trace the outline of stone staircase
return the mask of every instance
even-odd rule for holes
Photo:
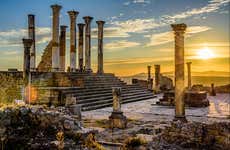
[[[82,110],[85,111],[93,110],[106,107],[111,107],[113,102],[112,97],[112,87],[121,87],[122,89],[122,103],[127,103],[144,100],[150,99],[154,97],[153,93],[144,88],[141,87],[137,85],[128,85],[112,74],[97,75],[95,74],[88,75],[84,74],[85,75],[74,74],[74,73],[70,75],[69,76],[73,82],[75,78],[76,79],[82,78],[84,85],[81,87],[77,87],[65,89],[61,91],[61,99],[64,99],[69,96],[73,96],[77,98],[77,103],[82,105]]]
[[[37,66],[39,72],[47,72],[51,71],[52,63],[52,41],[50,41],[44,50],[42,55],[41,60],[38,66],[38,68]]]

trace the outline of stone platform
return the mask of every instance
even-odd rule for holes
[[[209,106],[209,100],[207,98],[207,92],[205,91],[186,91],[184,96],[185,106],[192,107],[205,107]],[[174,96],[174,91],[169,91],[165,92],[162,99],[160,99],[157,103],[158,105],[173,106],[175,105]]]
[[[35,92],[30,94],[35,95],[36,99],[32,100],[31,103],[36,104],[59,105],[65,105],[67,99],[76,99],[76,103],[82,106],[82,111],[91,110],[112,106],[113,101],[112,100],[112,87],[121,87],[122,91],[122,103],[126,103],[143,100],[149,99],[154,97],[153,93],[144,88],[137,85],[128,85],[123,81],[122,81],[113,74],[105,73],[101,75],[94,73],[82,73],[74,72],[76,73],[64,72],[32,72],[32,86]]]

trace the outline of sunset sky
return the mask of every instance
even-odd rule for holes
[[[131,75],[143,72],[147,72],[147,65],[161,64],[161,72],[174,71],[174,39],[170,24],[175,23],[186,23],[188,27],[185,37],[185,57],[186,61],[193,61],[192,70],[196,72],[209,71],[222,71],[229,72],[229,4],[230,0],[6,0],[2,0],[0,6],[0,70],[6,70],[9,68],[17,68],[22,71],[23,57],[23,46],[21,40],[23,37],[27,37],[27,14],[35,14],[36,23],[37,63],[38,65],[43,50],[51,39],[51,10],[50,5],[56,3],[62,5],[60,20],[60,25],[65,25],[69,26],[69,17],[66,12],[73,9],[79,12],[77,23],[83,22],[82,17],[88,15],[94,17],[92,24],[92,66],[94,71],[96,71],[97,59],[97,31],[96,20],[106,20],[104,40],[104,64],[105,72],[114,73],[121,76],[126,75]],[[69,37],[67,43],[67,65],[69,65]]]

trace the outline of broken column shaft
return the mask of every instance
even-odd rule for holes
[[[60,39],[60,71],[64,72],[65,70],[65,64],[66,50],[66,30],[67,26],[64,26],[64,25],[59,28],[61,28]]]
[[[158,92],[159,92],[160,88],[160,65],[154,65],[155,71],[155,91]]]
[[[170,26],[172,26],[175,36],[175,107],[176,105],[175,114],[175,120],[186,120],[185,117],[184,91],[184,34],[187,26],[185,25],[187,24],[174,24]]]
[[[84,28],[85,24],[78,24],[79,33],[78,34],[78,63],[79,67],[78,67],[80,72],[84,71],[83,70],[83,62],[84,64],[83,59],[83,55],[84,41]]]
[[[113,101],[113,111],[111,115],[112,116],[109,116],[110,123],[110,127],[113,128],[126,128],[127,126],[127,118],[124,116],[122,111],[121,110],[121,88],[119,87],[114,87],[113,89],[112,87]]]
[[[29,14],[28,17],[28,37],[33,40],[32,43],[32,45],[30,51],[30,70],[32,71],[36,71],[36,56],[35,41],[35,15],[31,14]]]
[[[187,65],[188,79],[188,89],[191,89],[192,84],[191,81],[191,66],[192,62],[188,62],[186,63]]]
[[[97,73],[99,74],[103,74],[104,73],[103,66],[103,29],[105,22],[103,21],[96,21],[96,22],[98,25],[98,69]]]
[[[60,64],[59,61],[60,61],[59,54],[60,54],[59,51],[59,16],[61,8],[61,6],[57,5],[51,5],[51,6],[53,13],[52,17],[53,21],[52,26],[52,71],[59,71]]]
[[[88,72],[92,72],[91,65],[91,22],[93,18],[94,17],[87,16],[82,18],[85,20],[85,71]]]
[[[78,14],[80,14],[76,11],[68,11],[68,12],[70,19],[70,70],[71,72],[75,72],[76,70],[76,20]]]

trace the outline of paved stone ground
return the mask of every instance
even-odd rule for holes
[[[122,105],[122,109],[125,115],[130,119],[132,119],[142,121],[170,121],[173,119],[174,115],[174,107],[162,106],[160,106],[156,105],[156,101],[158,101],[162,96],[162,94],[158,95],[157,94],[157,98],[151,99],[144,101],[136,102]],[[230,122],[229,115],[230,117],[230,94],[217,94],[217,96],[211,97],[209,95],[208,99],[210,100],[210,106],[205,108],[186,108],[186,115],[188,120],[191,121],[201,122],[205,123],[222,122]],[[111,113],[113,108],[109,107],[111,108],[105,108],[92,111],[83,112],[83,118],[86,119],[108,119],[108,117]]]

